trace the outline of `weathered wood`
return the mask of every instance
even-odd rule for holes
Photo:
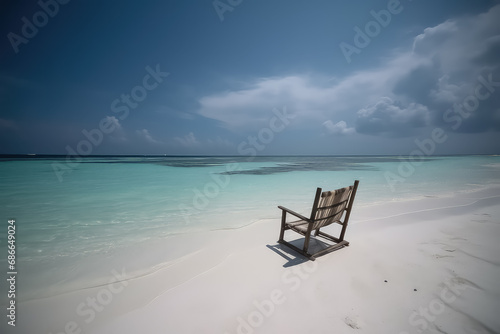
[[[349,242],[345,241],[341,241],[341,242],[326,248],[320,251],[319,251],[312,256],[317,257],[336,250],[344,247],[349,246]]]
[[[281,206],[278,206],[278,208],[291,214],[301,219],[302,220],[309,221],[309,219],[302,215],[291,210]]]
[[[282,206],[277,207],[282,210],[281,228],[278,242],[285,245],[312,260],[317,256],[330,252],[349,245],[349,242],[345,241],[344,238],[349,219],[359,182],[357,179],[353,186],[348,187],[326,192],[322,192],[322,188],[317,188],[316,193],[311,212],[310,219],[304,216]],[[314,254],[309,254],[309,249],[311,234],[315,237],[319,236],[336,243]],[[284,240],[284,234],[286,230],[292,230],[304,236],[304,243],[302,249]],[[340,236],[335,237],[319,230],[323,227],[333,223],[338,223],[342,225]],[[331,210],[339,206],[345,206],[334,213],[330,213],[325,217],[318,217],[318,212],[325,210]],[[286,216],[288,213],[300,219],[300,221],[286,222]],[[338,202],[334,202],[324,207],[318,207],[322,198],[324,199],[321,203],[338,200]],[[345,191],[351,191],[345,199]],[[332,220],[337,215],[339,219]],[[344,217],[343,221],[339,220],[343,215]],[[308,225],[306,230],[304,225]]]
[[[341,242],[340,238],[337,238],[321,231],[317,230],[318,234],[319,235],[325,238],[335,242],[337,243]]]
[[[355,180],[354,187],[352,191],[347,209],[346,213],[346,217],[344,218],[344,222],[339,239],[344,241],[344,237],[347,227],[354,200],[357,190],[359,184],[359,180]]]

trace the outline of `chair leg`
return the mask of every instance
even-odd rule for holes
[[[279,239],[278,241],[280,242],[283,241],[284,235],[286,224],[285,225],[286,219],[286,211],[283,210],[282,212],[281,229]]]
[[[311,231],[308,231],[305,236],[304,244],[303,249],[303,250],[305,254],[309,254],[308,251],[309,244],[310,240]]]
[[[339,238],[340,241],[343,241],[344,239],[345,231],[346,233],[347,224],[345,221],[344,224],[343,224]]]

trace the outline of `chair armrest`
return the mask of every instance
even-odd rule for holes
[[[289,209],[281,206],[278,206],[278,208],[295,216],[301,219],[302,220],[309,221],[310,219],[304,216]]]

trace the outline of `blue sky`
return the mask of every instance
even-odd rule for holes
[[[72,1],[41,0],[37,1],[7,1],[0,4],[0,28],[3,35],[0,56],[0,154],[133,154],[212,155],[394,154],[409,155],[418,150],[426,154],[499,154],[500,136],[500,2],[492,0],[456,1],[407,0],[361,1],[294,0]]]

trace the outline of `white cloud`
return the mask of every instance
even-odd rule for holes
[[[112,126],[115,129],[109,135],[110,138],[114,141],[120,142],[127,141],[126,135],[124,130],[119,121],[115,116],[106,116],[107,122],[114,125]]]
[[[327,120],[332,118],[351,119],[355,116],[356,111],[370,103],[375,103],[380,97],[388,94],[391,87],[405,72],[400,69],[404,68],[408,71],[417,66],[418,62],[409,55],[404,55],[390,62],[384,67],[369,71],[359,72],[340,80],[336,79],[332,80],[321,76],[314,76],[309,74],[289,76],[278,78],[261,78],[250,84],[248,88],[206,96],[200,99],[201,108],[197,111],[202,116],[219,121],[222,126],[236,132],[243,130],[254,131],[268,124],[269,120],[273,117],[272,109],[283,105],[287,106],[288,113],[295,116],[291,126],[299,127],[307,123],[315,123],[318,127]]]
[[[432,53],[437,52],[442,49],[443,43],[449,43],[452,36],[457,33],[458,29],[456,22],[449,20],[445,22],[434,27],[429,27],[424,29],[423,33],[415,37],[413,45],[413,52],[419,54],[426,56]]]
[[[146,140],[148,143],[153,144],[161,144],[162,142],[155,139],[152,136],[147,129],[144,129],[140,130],[136,130],[136,134],[140,137]]]
[[[423,32],[415,38],[413,49],[414,53],[422,57],[430,59],[437,64],[442,72],[446,74],[452,74],[459,79],[467,79],[467,75],[475,76],[478,69],[484,66],[492,65],[487,63],[493,61],[497,67],[498,63],[498,53],[495,54],[491,53],[492,48],[497,48],[499,44],[500,26],[498,19],[500,16],[500,4],[493,7],[487,12],[474,16],[463,17],[449,20],[434,27],[426,28]]]
[[[323,122],[323,125],[330,134],[339,135],[348,135],[353,134],[357,131],[353,128],[349,128],[347,127],[347,123],[344,121],[340,121],[334,124],[331,120],[326,120],[328,121]]]
[[[479,74],[492,73],[495,81],[500,81],[500,59],[497,54],[500,49],[500,25],[497,20],[500,15],[500,4],[485,13],[446,21],[434,27],[428,27],[414,39],[413,48],[405,52],[393,53],[381,66],[357,72],[343,78],[328,78],[311,74],[300,74],[278,77],[254,79],[246,88],[223,92],[203,97],[199,100],[200,106],[198,113],[205,117],[219,121],[222,126],[236,132],[244,130],[253,131],[267,124],[272,115],[271,109],[284,104],[295,117],[292,127],[311,129],[311,123],[319,129],[322,125],[331,132],[341,134],[354,133],[354,129],[347,127],[347,123],[356,124],[356,132],[365,134],[399,136],[411,135],[420,128],[443,123],[443,113],[455,103],[460,103],[474,91]],[[491,111],[498,109],[500,89],[486,101],[481,101],[481,107],[475,114],[465,121],[460,131],[485,131],[489,129],[500,129],[500,123]],[[334,124],[330,119],[342,119],[345,124],[340,122]]]
[[[358,111],[358,116],[356,126],[358,132],[367,134],[402,135],[407,135],[411,133],[413,129],[420,128],[428,125],[429,119],[429,112],[427,108],[419,104],[411,103],[406,106],[397,101],[393,101],[390,97],[383,97],[376,103]]]
[[[190,148],[196,147],[200,145],[200,142],[198,141],[192,131],[190,133],[182,137],[175,137],[174,140],[183,147]]]
[[[272,109],[278,106],[285,105],[284,101],[293,101],[296,112],[306,112],[300,109],[301,103],[309,108],[313,107],[312,98],[322,98],[318,96],[321,92],[309,87],[308,78],[299,76],[289,76],[280,78],[266,78],[260,79],[249,85],[250,87],[241,90],[226,92],[210,96],[204,97],[199,101],[201,106],[199,112],[202,116],[220,121],[223,126],[236,131],[241,128],[247,128],[258,127],[267,123],[269,118],[273,117]]]

